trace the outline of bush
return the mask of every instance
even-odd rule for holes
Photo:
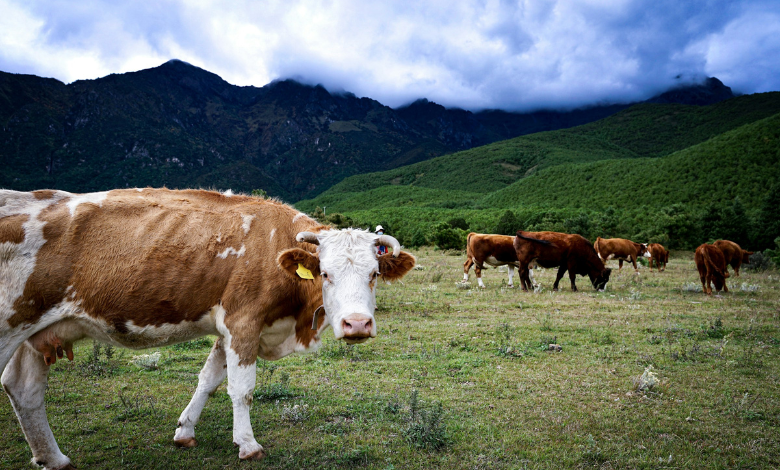
[[[465,219],[461,217],[455,217],[457,218],[450,219],[447,223],[451,226],[449,227],[460,229],[465,231],[469,231],[469,225]]]
[[[430,241],[433,243],[439,248],[443,250],[451,249],[458,250],[463,250],[466,245],[466,238],[468,234],[463,230],[456,228],[452,228],[446,223],[439,223],[431,230]]]
[[[437,450],[442,448],[448,444],[448,438],[443,421],[443,407],[441,402],[437,402],[432,408],[428,410],[424,409],[419,399],[418,391],[414,390],[410,396],[409,409],[409,415],[407,418],[407,425],[403,430],[403,434],[408,443],[416,447]]]
[[[771,252],[776,250],[767,250],[764,252],[756,252],[750,256],[750,263],[744,266],[744,270],[751,272],[761,272],[776,268],[777,263],[765,252]]]
[[[494,234],[510,235],[514,236],[518,230],[524,229],[521,225],[521,223],[517,216],[511,211],[507,210],[500,218],[496,226],[493,231]]]

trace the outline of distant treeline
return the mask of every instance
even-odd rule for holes
[[[775,184],[764,196],[757,210],[749,211],[738,198],[701,207],[680,203],[661,208],[640,208],[620,209],[612,207],[600,211],[581,208],[543,208],[529,207],[512,210],[500,209],[451,209],[407,206],[349,212],[348,215],[337,213],[325,215],[320,207],[315,210],[313,216],[338,227],[352,226],[370,228],[380,223],[405,246],[412,247],[431,245],[444,249],[464,249],[466,236],[469,231],[513,235],[517,230],[540,231],[553,231],[579,234],[591,240],[599,236],[606,238],[626,238],[639,242],[658,242],[671,249],[693,249],[701,243],[718,239],[732,240],[744,248],[757,251],[777,248],[776,238],[780,237],[780,185]]]

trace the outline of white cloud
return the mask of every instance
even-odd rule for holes
[[[746,92],[780,89],[780,61],[773,60],[780,51],[780,3],[773,1],[587,0],[472,0],[453,2],[448,0],[364,2],[357,0],[285,0],[232,2],[169,0],[142,3],[119,0],[0,0],[0,70],[53,76],[66,82],[153,67],[175,57],[211,71],[233,84],[262,86],[276,78],[296,77],[334,89],[343,89],[396,107],[422,96],[445,105],[473,108],[529,109],[548,106],[573,107],[599,102],[645,99],[671,85],[679,73],[688,77],[717,76],[727,84]]]

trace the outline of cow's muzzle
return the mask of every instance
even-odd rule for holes
[[[341,327],[344,334],[343,339],[350,344],[363,342],[373,336],[374,321],[372,317],[367,316],[360,314],[353,314],[342,320]]]

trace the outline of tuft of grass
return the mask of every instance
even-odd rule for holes
[[[443,421],[443,406],[441,402],[437,402],[427,410],[419,399],[419,393],[416,389],[410,394],[409,405],[409,413],[406,419],[406,426],[403,428],[402,433],[408,443],[415,447],[433,450],[439,450],[448,445],[449,439]]]
[[[150,371],[157,370],[160,364],[161,354],[158,350],[155,352],[150,354],[146,354],[135,356],[131,359],[131,363],[143,369]]]

